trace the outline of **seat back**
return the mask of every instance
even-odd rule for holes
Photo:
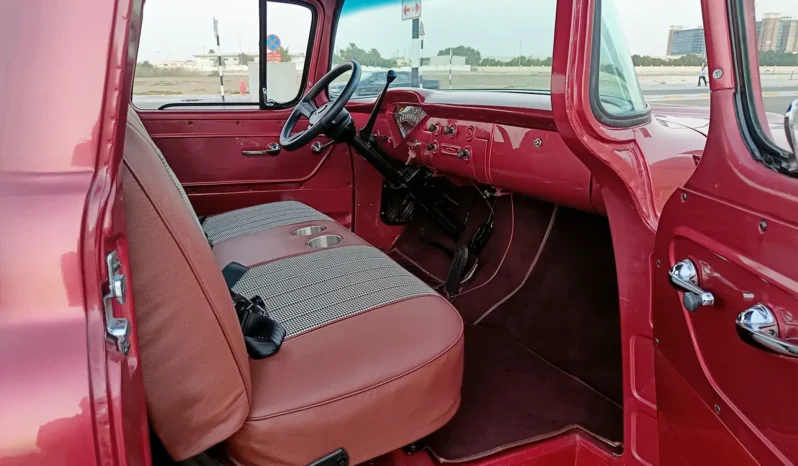
[[[173,458],[181,460],[201,452],[229,437],[242,426],[250,408],[251,386],[247,353],[229,292],[206,238],[184,191],[132,107],[128,111],[122,179],[131,267],[132,285],[149,418],[155,431]]]

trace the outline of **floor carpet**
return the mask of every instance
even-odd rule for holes
[[[504,449],[554,436],[572,429],[580,428],[611,443],[621,442],[623,434],[623,412],[622,408],[580,381],[550,364],[515,341],[504,331],[492,328],[467,326],[465,337],[465,370],[461,405],[455,417],[445,426],[424,440],[432,454],[442,461],[457,462],[486,456]]]

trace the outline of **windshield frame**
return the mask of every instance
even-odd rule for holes
[[[610,127],[626,128],[645,124],[651,121],[651,107],[640,89],[640,95],[646,107],[640,110],[621,115],[607,111],[601,99],[599,84],[601,60],[601,47],[603,39],[602,33],[603,27],[603,0],[596,0],[594,8],[594,17],[592,27],[591,70],[589,96],[592,111],[595,118],[601,123]],[[639,83],[636,71],[632,66],[635,80]]]

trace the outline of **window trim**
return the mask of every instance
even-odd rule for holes
[[[735,78],[737,86],[734,93],[736,103],[735,107],[738,123],[744,139],[749,147],[753,158],[769,168],[785,174],[791,174],[789,167],[790,153],[776,144],[765,130],[759,117],[756,104],[756,93],[753,88],[750,69],[751,61],[751,51],[747,48],[748,32],[746,25],[746,10],[743,0],[727,0],[731,39],[730,41]]]
[[[603,0],[596,0],[594,8],[591,55],[589,97],[590,104],[593,115],[600,123],[610,127],[625,128],[637,126],[651,122],[651,107],[643,95],[643,100],[645,104],[645,108],[640,111],[621,116],[612,114],[606,110],[599,97],[599,80],[600,66],[602,19],[602,14]],[[636,72],[635,73],[635,79],[637,79]]]
[[[338,0],[333,13],[333,19],[332,23],[329,48],[328,61],[326,68],[328,73],[333,67],[335,52],[335,41],[340,17],[346,0]],[[328,100],[332,100],[329,93],[329,85],[325,92],[325,94]]]
[[[257,91],[259,95],[258,101],[242,102],[219,102],[215,101],[201,102],[197,101],[187,102],[168,102],[156,108],[157,111],[180,107],[253,107],[257,106],[259,110],[281,110],[294,107],[301,99],[307,87],[308,76],[312,59],[313,45],[316,38],[318,23],[318,12],[315,5],[298,0],[258,0],[259,20],[258,40],[259,46],[259,85]],[[266,84],[266,55],[267,51],[265,37],[267,26],[267,2],[295,5],[308,9],[311,14],[311,23],[305,57],[305,64],[302,76],[302,81],[295,98],[289,102],[266,105],[263,92]],[[134,102],[133,86],[131,85],[130,104],[139,109]],[[136,53],[138,61],[139,44],[137,44]],[[134,66],[133,84],[135,82],[135,64]],[[142,22],[146,21],[146,17],[142,17]]]
[[[258,101],[260,110],[283,110],[289,108],[295,107],[304,95],[308,82],[308,78],[313,57],[313,47],[318,29],[318,12],[315,5],[297,0],[259,0],[260,19],[259,26],[259,58],[260,62],[259,77],[259,89],[258,87],[259,99]],[[266,90],[266,68],[268,64],[266,61],[267,49],[265,40],[267,32],[267,9],[266,7],[268,2],[278,3],[301,6],[309,10],[311,14],[311,23],[307,47],[305,55],[305,61],[301,83],[295,98],[288,102],[268,105],[265,99],[264,90]]]

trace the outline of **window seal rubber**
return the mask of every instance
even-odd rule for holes
[[[646,107],[638,112],[631,113],[627,115],[615,115],[607,111],[601,101],[599,95],[599,79],[601,44],[602,18],[602,0],[596,0],[594,10],[594,19],[593,24],[591,58],[589,99],[593,115],[599,122],[609,127],[626,128],[637,126],[651,122],[651,107],[646,101]]]
[[[743,137],[750,149],[752,157],[767,167],[780,173],[788,175],[795,175],[796,171],[790,169],[789,162],[791,154],[777,145],[766,133],[756,109],[755,92],[752,86],[750,69],[751,61],[750,52],[747,46],[748,34],[746,26],[745,7],[742,0],[727,0],[731,38],[731,43],[734,70],[737,86],[735,93],[737,120]]]

